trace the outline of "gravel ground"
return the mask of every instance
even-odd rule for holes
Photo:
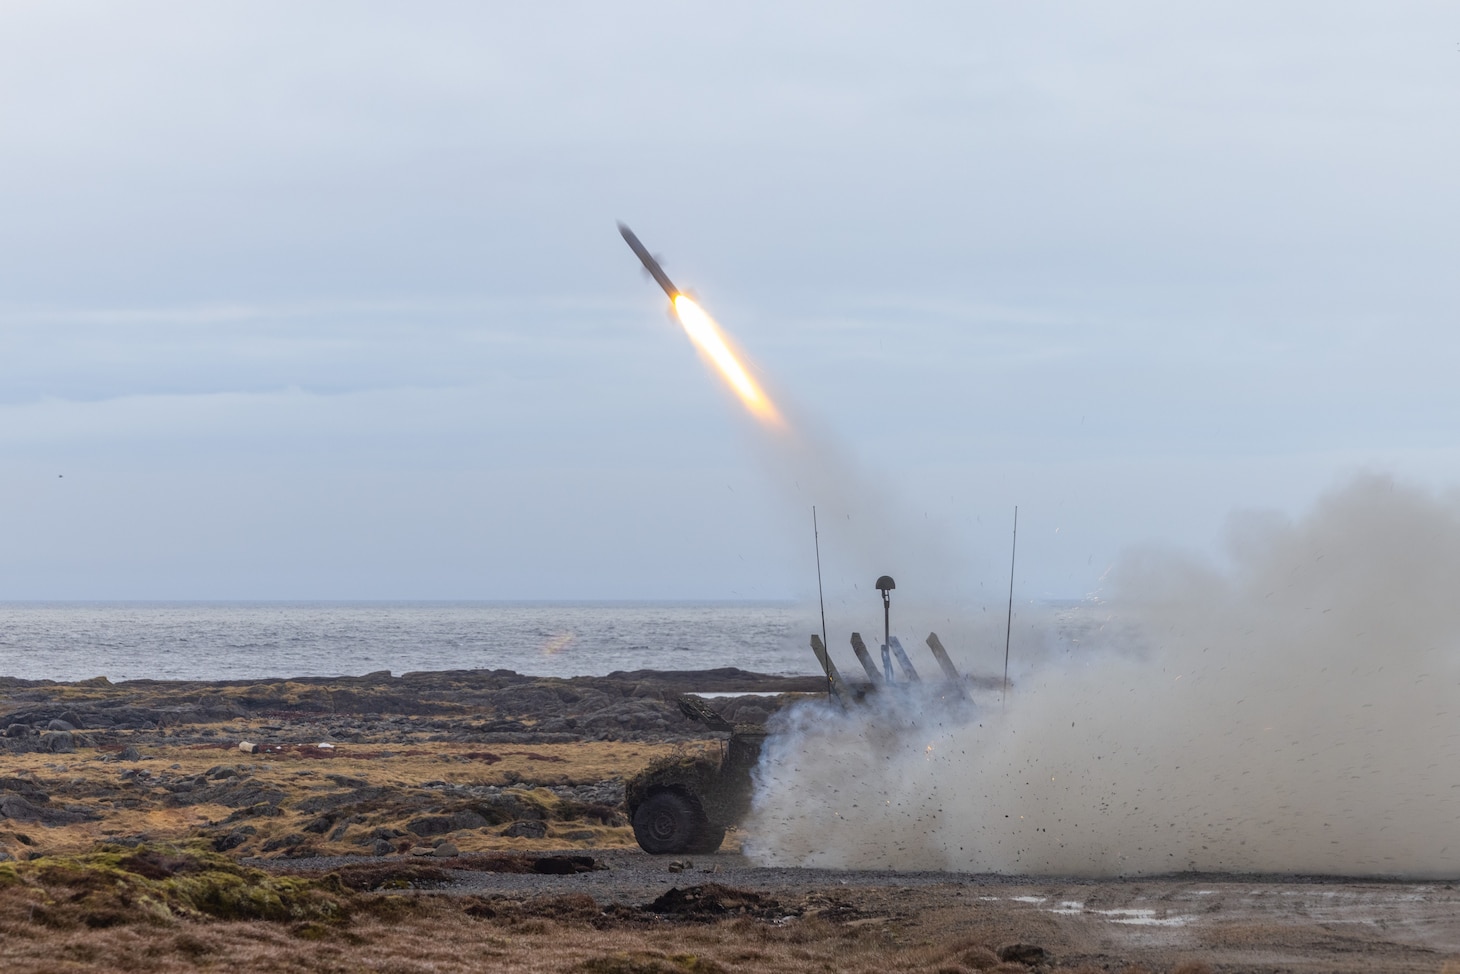
[[[790,893],[839,888],[882,889],[952,889],[1023,886],[1028,880],[1009,877],[938,872],[896,872],[877,870],[838,870],[758,866],[740,854],[727,852],[679,858],[649,855],[638,850],[587,850],[579,848],[535,855],[592,856],[604,869],[570,875],[523,874],[474,871],[468,865],[475,857],[467,854],[456,860],[417,860],[450,868],[456,862],[469,867],[458,870],[458,880],[433,890],[450,894],[522,897],[585,893],[604,904],[643,905],[671,889],[714,882],[756,892]],[[320,857],[294,860],[247,860],[249,866],[323,871],[382,860],[359,857]]]
[[[1062,879],[927,872],[851,871],[759,867],[734,852],[692,857],[692,865],[671,872],[672,857],[652,857],[636,850],[592,851],[605,870],[566,876],[465,871],[438,892],[526,901],[586,893],[603,905],[645,906],[672,889],[714,883],[767,896],[785,907],[787,914],[836,916],[841,923],[882,924],[905,935],[952,941],[972,930],[1000,941],[1036,943],[1064,963],[1122,967],[1131,960],[1161,971],[1197,960],[1217,971],[1460,972],[1460,893],[1452,883],[1271,876],[1193,875],[1131,879]],[[328,869],[352,860],[324,859],[291,861],[288,868]]]

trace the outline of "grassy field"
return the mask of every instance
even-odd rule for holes
[[[36,852],[74,853],[122,836],[169,842],[227,833],[227,825],[246,825],[254,830],[238,851],[260,853],[271,841],[293,834],[310,836],[298,855],[361,855],[360,835],[384,828],[404,832],[395,845],[409,841],[408,823],[425,815],[474,809],[491,824],[446,833],[462,852],[632,846],[632,833],[620,809],[588,807],[562,799],[544,786],[591,783],[629,776],[659,756],[716,745],[712,743],[593,742],[492,747],[422,743],[398,747],[340,744],[326,750],[311,747],[268,754],[242,754],[231,744],[151,745],[145,762],[98,761],[108,755],[84,749],[69,755],[29,754],[0,756],[0,781],[25,782],[84,820],[51,826],[0,819],[0,850],[19,859]],[[542,838],[502,836],[508,813],[545,824]],[[450,789],[495,785],[510,800],[493,803],[452,795]],[[234,787],[224,795],[235,807],[217,802],[178,803],[228,782]],[[168,785],[201,779],[205,784],[189,793],[169,790]],[[328,814],[313,810],[333,797],[341,800]],[[235,737],[263,737],[254,728],[238,727]],[[321,821],[328,823],[324,832],[310,834],[305,828]],[[239,799],[262,799],[238,808]]]

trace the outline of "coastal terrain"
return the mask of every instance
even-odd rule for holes
[[[575,971],[626,974],[738,971],[1230,971],[1460,971],[1460,895],[1451,884],[1290,877],[1200,876],[1101,880],[763,867],[742,856],[736,830],[717,854],[684,858],[648,856],[637,849],[622,806],[624,781],[656,758],[717,750],[722,741],[679,711],[678,695],[697,692],[734,723],[763,723],[776,709],[824,689],[820,679],[721,670],[646,671],[564,679],[485,670],[224,682],[0,680],[0,931],[7,971],[236,969],[286,971]]]

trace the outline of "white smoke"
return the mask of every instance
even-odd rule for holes
[[[1366,476],[1325,496],[1300,520],[1247,514],[1233,519],[1227,568],[1176,555],[1147,552],[1126,559],[1113,606],[1133,628],[1130,638],[1052,656],[1023,678],[1002,713],[996,699],[973,716],[902,691],[886,692],[871,709],[820,705],[794,710],[767,744],[746,846],[761,863],[1099,876],[1214,871],[1454,877],[1460,869],[1460,501]]]

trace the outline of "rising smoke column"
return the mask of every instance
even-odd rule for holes
[[[852,867],[919,868],[1093,876],[1155,874],[1189,870],[1454,877],[1460,870],[1460,557],[1460,501],[1366,476],[1322,497],[1311,512],[1296,521],[1253,515],[1233,519],[1225,569],[1178,555],[1147,552],[1125,560],[1116,603],[1142,636],[1101,652],[1070,651],[1023,679],[1002,715],[995,706],[972,719],[928,719],[935,706],[889,694],[873,713],[795,710],[766,745],[747,847],[760,862]]]
[[[690,297],[674,290],[672,311],[699,353],[755,421],[754,450],[785,505],[788,529],[800,531],[810,507],[816,504],[826,520],[827,563],[843,574],[867,582],[890,571],[911,584],[912,605],[936,600],[954,577],[953,559],[927,522],[903,516],[894,493],[882,488],[853,462],[833,437],[803,415],[793,423],[756,377],[746,355],[738,350],[716,321]],[[869,616],[881,607],[869,600]]]

